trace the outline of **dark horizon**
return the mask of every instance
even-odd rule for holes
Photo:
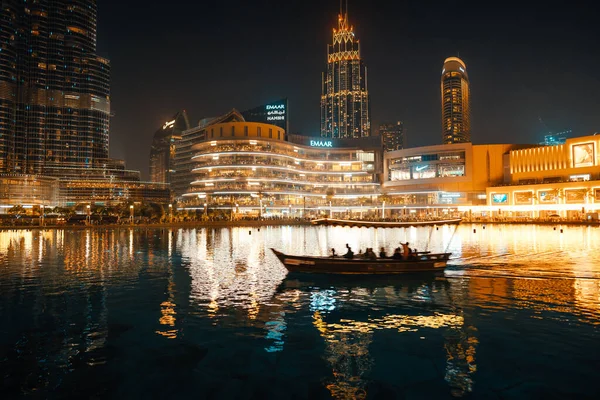
[[[548,131],[572,130],[575,137],[600,131],[600,83],[595,70],[600,57],[594,50],[598,36],[594,29],[592,5],[572,5],[568,9],[547,5],[543,8],[514,2],[503,3],[504,8],[490,9],[481,3],[461,2],[460,10],[438,1],[427,5],[407,1],[394,3],[378,0],[368,2],[350,0],[349,18],[361,43],[362,58],[367,66],[373,134],[380,122],[402,120],[407,130],[407,147],[441,144],[440,79],[442,65],[446,57],[459,55],[466,63],[471,85],[472,143],[538,143]],[[339,9],[339,1],[321,2],[313,1],[277,3],[266,0],[252,2],[232,1],[221,4],[190,4],[175,0],[168,6],[133,0],[126,3],[111,1],[98,3],[98,52],[111,60],[111,157],[126,159],[128,168],[141,170],[144,177],[148,176],[148,157],[154,132],[177,111],[186,109],[194,126],[201,117],[222,115],[233,108],[243,110],[284,97],[288,98],[290,110],[290,132],[318,136],[321,74],[326,67],[326,51]],[[447,16],[453,16],[455,23],[450,24]]]

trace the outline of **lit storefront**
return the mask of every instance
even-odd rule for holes
[[[385,153],[383,166],[385,180],[383,184],[383,191],[389,203],[389,208],[404,211],[408,208],[437,214],[440,212],[463,211],[463,207],[486,206],[486,187],[505,182],[506,177],[503,165],[503,157],[515,146],[506,144],[492,145],[474,145],[470,143],[459,143],[406,149]]]
[[[20,205],[25,207],[47,205],[57,205],[58,201],[58,195],[59,181],[57,178],[18,174],[0,174],[0,213],[4,213],[13,206]]]
[[[73,206],[83,203],[89,203],[99,205],[115,205],[128,202],[142,202],[162,204],[166,204],[172,202],[171,191],[168,184],[152,182],[109,180],[87,179],[60,180],[59,190],[60,206]]]
[[[74,206],[79,204],[114,205],[127,202],[146,202],[163,204],[172,203],[172,193],[168,184],[143,182],[136,180],[129,181],[115,178],[72,177],[60,178],[43,176],[12,174],[1,174],[0,179],[0,213],[4,213],[12,207],[18,205],[26,207],[33,206],[59,207]]]
[[[338,147],[339,143],[330,139],[293,137],[292,140],[306,144],[285,141],[285,132],[277,126],[259,123],[239,122],[212,125],[207,140],[193,146],[195,166],[192,171],[195,177],[184,197],[188,208],[234,209],[236,213],[272,214],[277,215],[290,213],[299,217],[335,207],[343,209],[358,206],[362,203],[372,202],[379,194],[376,161],[378,151],[361,149],[354,147]]]
[[[598,219],[597,213],[600,209],[600,163],[598,159],[598,151],[600,144],[600,136],[588,136],[568,139],[566,143],[553,146],[544,146],[512,151],[508,158],[511,180],[509,185],[487,188],[488,200],[487,204],[490,215],[497,218],[535,218],[550,219],[557,218],[580,219]]]

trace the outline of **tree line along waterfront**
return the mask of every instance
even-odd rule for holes
[[[8,228],[13,227],[82,227],[139,226],[252,226],[275,225],[305,225],[315,218],[331,217],[340,219],[390,222],[433,221],[452,218],[461,218],[463,223],[484,224],[554,224],[600,226],[598,219],[576,218],[562,218],[557,215],[535,218],[518,215],[488,216],[467,211],[448,210],[444,213],[427,209],[394,208],[392,203],[386,209],[384,205],[367,205],[363,208],[323,207],[301,209],[303,208],[280,207],[275,214],[267,208],[259,210],[245,210],[238,204],[191,209],[179,208],[177,204],[139,203],[132,202],[114,205],[80,204],[67,207],[51,207],[15,205],[0,214],[0,227]]]

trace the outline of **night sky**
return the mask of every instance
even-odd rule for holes
[[[466,63],[471,84],[472,138],[473,143],[527,143],[540,141],[545,132],[572,129],[575,137],[600,131],[600,29],[597,22],[598,9],[593,2],[505,2],[349,0],[349,18],[361,43],[362,56],[367,66],[373,129],[382,121],[404,120],[409,147],[441,143],[440,78],[444,58],[458,54]],[[112,111],[110,142],[111,157],[124,158],[130,169],[139,169],[147,177],[149,151],[154,132],[179,109],[187,109],[192,126],[202,117],[220,115],[234,108],[242,110],[284,97],[289,98],[290,132],[311,135],[319,134],[321,73],[326,68],[326,44],[331,43],[331,31],[337,24],[338,0],[183,1],[101,0],[98,6],[98,53],[112,60],[111,89]]]

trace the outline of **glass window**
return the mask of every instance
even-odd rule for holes
[[[405,167],[396,169],[390,171],[390,180],[392,181],[405,180],[410,180],[411,178],[410,168],[408,167]]]
[[[496,204],[504,204],[508,203],[508,194],[506,193],[494,193],[496,194],[492,194],[492,202]]]
[[[412,167],[412,171],[413,179],[424,179],[435,178],[436,176],[436,169],[435,165],[427,164],[423,164],[425,165],[415,165]]]
[[[527,192],[515,192],[514,195],[515,200],[515,204],[530,204],[532,203],[533,193],[529,191]]]
[[[442,177],[465,176],[465,164],[438,164],[438,177]]]
[[[576,189],[578,190],[565,190],[565,194],[566,202],[569,203],[580,203],[584,201],[586,191],[581,189]]]

